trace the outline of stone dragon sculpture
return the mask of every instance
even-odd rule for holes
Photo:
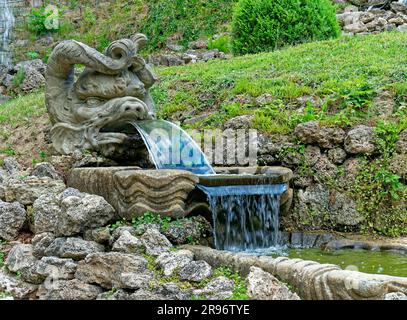
[[[84,44],[74,40],[63,41],[55,47],[48,61],[46,76],[46,106],[52,122],[51,137],[55,150],[62,154],[69,154],[79,150],[92,150],[97,151],[106,156],[112,155],[119,146],[126,142],[129,138],[124,129],[129,121],[153,119],[155,117],[154,104],[149,92],[150,87],[154,84],[156,78],[149,66],[138,53],[139,49],[146,44],[147,39],[143,34],[138,34],[129,39],[123,39],[111,43],[103,54]],[[75,65],[85,65],[84,69],[75,82]]]

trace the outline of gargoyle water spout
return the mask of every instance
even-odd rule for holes
[[[130,138],[126,131],[126,127],[129,121],[155,119],[154,104],[149,92],[156,79],[153,73],[142,57],[137,52],[146,42],[147,38],[141,34],[137,34],[131,39],[124,39],[116,41],[110,44],[103,54],[84,44],[73,40],[63,41],[55,47],[49,59],[46,77],[46,104],[53,126],[51,130],[51,136],[55,150],[63,154],[70,154],[77,150],[95,150],[108,157],[114,154]],[[77,64],[86,66],[75,82],[74,76],[75,68]]]

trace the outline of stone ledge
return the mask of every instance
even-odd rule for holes
[[[156,212],[176,218],[180,218],[186,216],[188,212],[185,206],[185,202],[189,193],[194,189],[199,177],[189,172],[178,170],[142,170],[137,167],[106,167],[104,168],[78,168],[72,170],[68,179],[68,186],[75,188],[83,192],[99,195],[103,197],[115,208],[117,213],[120,217],[129,219],[143,215],[146,211]]]
[[[208,247],[187,245],[182,247],[193,252],[196,260],[203,260],[209,263],[213,267],[228,266],[243,275],[248,275],[251,266],[256,266],[272,274],[281,280],[289,283],[293,286],[300,297],[307,300],[365,300],[384,299],[386,294],[396,292],[407,293],[407,277],[398,277],[383,275],[377,275],[345,270],[341,270],[339,266],[328,264],[321,264],[313,261],[309,261],[298,259],[291,259],[283,257],[274,258],[267,256],[262,256],[258,257],[253,255],[242,253],[234,253],[212,249]]]
[[[225,167],[214,168],[218,175],[199,175],[199,183],[208,187],[217,186],[242,185],[249,185],[280,184],[287,183],[293,178],[293,173],[290,169],[283,167],[233,167],[229,168]]]

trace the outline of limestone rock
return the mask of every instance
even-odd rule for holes
[[[134,293],[130,295],[130,299],[133,300],[150,300],[148,301],[155,300],[165,300],[167,299],[163,296],[148,290],[140,289],[142,290],[138,290]]]
[[[341,144],[344,140],[345,136],[345,132],[341,128],[337,127],[320,127],[319,122],[317,121],[311,121],[305,123],[299,124],[296,128],[294,133],[299,140],[303,143],[308,144],[317,144],[321,147],[327,149],[333,148],[337,145]]]
[[[122,288],[135,290],[144,289],[148,289],[150,285],[150,284],[154,278],[154,273],[151,271],[144,271],[146,272],[140,274],[129,272],[123,272],[120,277],[121,287]]]
[[[10,179],[6,180],[0,188],[3,189],[5,201],[10,202],[18,202],[24,205],[32,205],[41,195],[46,194],[58,194],[67,188],[61,180],[54,180],[48,177],[40,178],[31,176],[25,179]]]
[[[7,274],[0,268],[0,292],[6,292],[10,294],[17,299],[26,299],[37,290],[37,286],[32,284],[27,283],[21,280],[17,279],[11,275]]]
[[[123,290],[119,289],[120,290],[116,290],[113,292],[106,292],[102,293],[97,296],[96,300],[116,300],[120,301],[127,300],[131,300],[131,295],[127,292]]]
[[[46,66],[42,60],[40,59],[33,59],[35,60],[30,60],[22,61],[18,63],[14,66],[14,70],[17,71],[21,68],[26,69],[26,68],[30,68],[35,70],[41,74],[45,76]]]
[[[305,191],[299,189],[297,196],[297,203],[295,207],[301,218],[310,218],[308,213],[313,212],[313,220],[314,226],[320,226],[324,224],[324,219],[328,218],[334,225],[351,226],[357,226],[362,220],[362,216],[357,211],[355,202],[344,194],[319,184],[308,187]]]
[[[391,9],[396,12],[400,12],[406,14],[407,14],[407,4],[399,1],[397,2],[392,2],[391,5]]]
[[[45,83],[45,79],[43,75],[41,73],[34,69],[26,66],[25,71],[25,76],[23,81],[20,86],[20,90],[26,93],[31,92],[37,89],[42,87]]]
[[[102,228],[93,229],[85,230],[84,235],[84,239],[89,241],[93,241],[104,245],[110,243],[112,239],[112,236],[109,229],[105,227]]]
[[[40,300],[94,300],[98,295],[102,293],[102,289],[100,287],[90,284],[84,283],[76,279],[71,280],[58,280],[49,284],[45,284],[40,287],[38,296]]]
[[[108,253],[97,253],[88,255],[85,259],[79,262],[76,274],[76,278],[87,283],[95,283],[100,285],[105,288],[110,289],[113,287],[118,288],[124,288],[128,287],[123,282],[123,274],[146,274],[146,267],[147,261],[142,257],[131,254],[126,254],[115,252],[110,252]]]
[[[247,282],[248,294],[251,300],[300,300],[297,294],[290,291],[289,288],[278,280],[271,274],[262,270],[263,269],[254,266],[250,268],[250,272],[247,278]]]
[[[43,163],[39,163],[34,166],[30,173],[30,176],[34,176],[40,178],[47,177],[56,180],[61,180],[61,176],[60,175],[50,163],[44,162]]]
[[[62,214],[61,209],[59,202],[59,197],[54,194],[50,193],[41,195],[33,204],[33,231],[37,234],[48,232],[58,233],[58,230],[60,222],[60,218]]]
[[[16,177],[14,176],[16,176],[20,173],[22,169],[20,165],[14,157],[6,157],[3,161],[3,167],[8,175]]]
[[[210,223],[202,216],[194,217],[189,219],[185,219],[172,222],[169,225],[167,229],[161,231],[172,243],[177,245],[186,244],[192,241],[199,242],[202,238],[206,238],[212,235],[212,228]]]
[[[223,128],[226,129],[231,129],[235,130],[242,129],[249,129],[251,128],[254,117],[253,115],[243,115],[230,119],[224,123]]]
[[[342,164],[346,159],[347,155],[345,151],[341,148],[333,148],[328,151],[328,157],[330,161],[335,164]]]
[[[105,199],[96,195],[82,194],[79,196],[72,196],[62,199],[61,204],[61,221],[58,229],[60,234],[69,236],[73,234],[82,232],[85,230],[100,227],[105,225],[115,217],[115,212],[112,206],[107,203]]]
[[[376,148],[373,128],[362,125],[359,125],[350,130],[347,135],[345,139],[345,143],[344,144],[346,152],[353,154],[373,154],[376,150]]]
[[[47,248],[48,248],[55,239],[55,235],[53,233],[46,232],[42,233],[36,234],[32,240],[33,250],[33,255],[38,259],[44,256],[45,256],[45,252]]]
[[[212,268],[207,262],[200,260],[202,261],[193,261],[181,268],[178,274],[181,280],[185,280],[190,281],[199,282],[210,277],[212,274]]]
[[[123,226],[119,227],[112,232],[112,236],[114,240],[116,240],[120,238],[123,234],[128,233],[129,233],[134,236],[140,236],[148,229],[140,230],[138,233],[138,230],[145,226],[150,226],[150,224],[142,224],[135,228],[131,226]],[[159,225],[155,225],[158,226],[154,228],[157,230],[159,230]]]
[[[208,300],[225,300],[230,299],[233,295],[234,285],[234,281],[227,278],[223,276],[221,276],[212,280],[202,289],[198,289],[193,291],[193,295],[198,296],[204,297]]]
[[[357,21],[357,22],[344,26],[344,29],[342,29],[346,32],[353,33],[359,33],[368,32],[368,29],[364,23],[360,21]]]
[[[62,258],[70,258],[75,260],[79,260],[83,259],[90,254],[104,251],[104,246],[92,241],[87,241],[80,238],[56,238],[47,248],[45,251],[45,256],[56,256]]]
[[[21,274],[22,280],[32,283],[37,284],[41,283],[43,279],[39,275],[35,273],[35,267],[37,260],[33,255],[33,249],[32,245],[28,244],[17,244],[12,247],[6,259],[5,264],[9,271]]]
[[[52,232],[57,235],[68,236],[79,234],[87,230],[104,226],[115,217],[114,209],[100,196],[81,193],[77,190],[70,188],[58,196],[47,194],[41,196],[33,205],[34,219],[34,228],[36,233],[47,232]]]
[[[173,275],[174,271],[176,271],[182,268],[192,262],[194,256],[192,252],[187,250],[179,250],[175,252],[167,252],[160,254],[156,260],[156,265],[162,269],[165,276],[169,276]]]
[[[330,181],[334,180],[337,174],[337,167],[333,164],[330,161],[326,156],[321,156],[317,161],[313,167],[314,170],[316,174],[315,173],[316,180],[320,182],[325,181]]]
[[[399,139],[397,143],[396,144],[396,151],[399,153],[403,154],[407,154],[407,129],[405,130],[403,130],[399,135]]]
[[[157,230],[153,229],[148,229],[141,237],[140,239],[144,245],[146,250],[146,253],[153,256],[158,256],[162,253],[167,252],[172,248],[172,245],[170,241],[163,235]]]
[[[170,282],[169,283],[165,283],[161,284],[156,288],[152,291],[160,297],[162,297],[167,300],[190,300],[191,298],[191,290],[182,290],[176,283]]]
[[[121,235],[114,243],[112,249],[112,251],[120,252],[125,253],[142,253],[144,250],[144,246],[142,241],[128,232],[129,231],[124,231]]]
[[[17,202],[11,203],[7,203],[0,200],[0,238],[11,241],[16,237],[23,226],[26,220],[26,212],[23,206]]]
[[[42,257],[36,264],[35,268],[35,272],[39,275],[44,279],[51,277],[52,281],[61,280],[68,280],[73,279],[76,271],[77,264],[71,259],[63,259],[55,257]]]

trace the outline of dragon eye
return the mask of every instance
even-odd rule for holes
[[[93,98],[88,98],[86,101],[86,102],[88,105],[89,106],[95,106],[101,104],[103,101],[100,99],[92,97]]]

